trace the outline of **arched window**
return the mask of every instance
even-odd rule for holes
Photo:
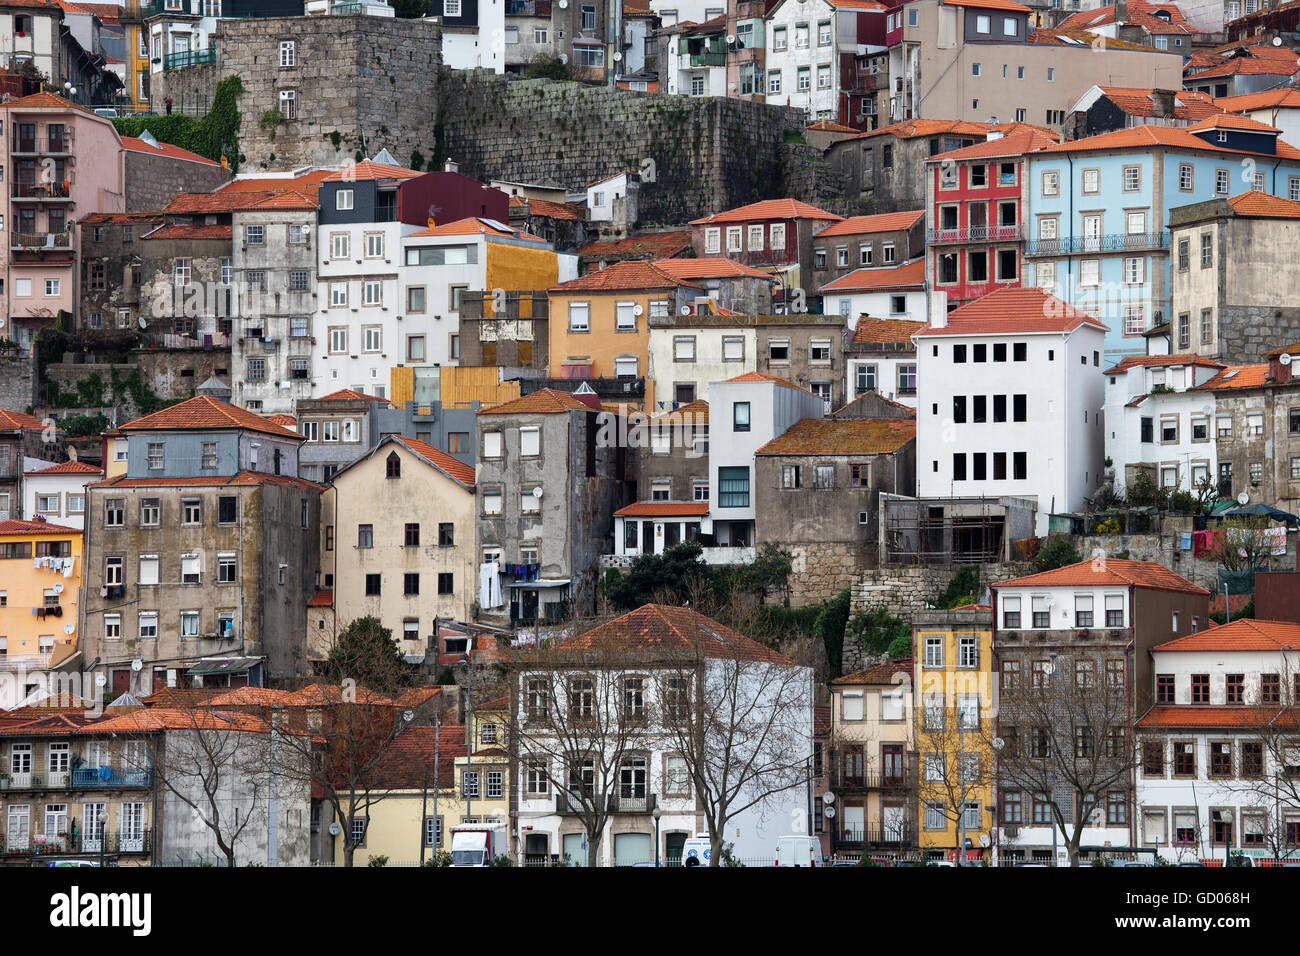
[[[387,458],[386,463],[386,476],[389,478],[400,478],[401,472],[401,461],[399,456],[395,452],[391,452]]]

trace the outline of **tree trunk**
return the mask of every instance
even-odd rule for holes
[[[588,841],[587,854],[587,866],[591,868],[595,868],[599,866],[599,856],[600,844],[598,838],[588,832],[587,837]]]
[[[719,835],[710,835],[710,854],[709,867],[717,867],[721,865],[723,837]]]

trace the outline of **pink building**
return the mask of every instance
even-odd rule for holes
[[[0,338],[12,339],[27,349],[39,328],[54,324],[61,310],[70,314],[69,327],[75,319],[80,241],[75,234],[77,220],[93,212],[119,212],[124,210],[124,175],[122,140],[110,121],[59,96],[43,92],[0,103],[0,188],[4,188],[0,217],[0,297]]]

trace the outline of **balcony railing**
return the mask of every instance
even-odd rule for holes
[[[977,226],[947,229],[941,228],[927,230],[927,243],[953,243],[973,241],[1018,241],[1024,236],[1021,224],[1007,225]]]
[[[70,127],[63,136],[25,137],[13,136],[11,142],[11,153],[16,154],[31,154],[35,155],[45,153],[60,154],[72,152],[72,131]]]
[[[71,771],[71,786],[75,788],[112,788],[149,787],[152,777],[150,769],[130,770],[108,766],[96,768],[81,768]]]
[[[1171,234],[1166,230],[1158,233],[1128,234],[1110,234],[1089,237],[1073,236],[1050,239],[1027,239],[1026,255],[1049,255],[1109,251],[1136,251],[1168,249]]]
[[[914,764],[909,763],[899,774],[883,774],[876,772],[850,773],[839,767],[832,768],[831,779],[832,789],[842,791],[893,790],[903,790],[916,788],[917,780]]]
[[[724,66],[726,62],[726,54],[719,52],[690,54],[690,67],[699,67]]]
[[[40,789],[44,787],[42,776],[28,772],[14,772],[0,775],[0,790],[23,790]]]
[[[164,70],[171,70],[216,62],[216,49],[213,45],[205,49],[166,54],[164,58]]]
[[[18,251],[53,251],[68,252],[72,251],[72,232],[29,233],[25,232],[15,232],[11,234],[10,243],[11,249]]]
[[[31,671],[43,670],[48,668],[51,655],[47,654],[38,654],[34,655],[0,655],[0,671],[18,671],[22,670]]]
[[[870,826],[859,828],[844,828],[835,833],[834,840],[837,844],[889,845],[900,846],[913,845],[917,842],[914,828],[908,825],[892,827]]]
[[[89,854],[93,855],[132,853],[147,853],[152,851],[152,828],[145,827],[134,831],[121,831],[93,836],[66,834],[51,836],[32,834],[16,837],[0,833],[0,854],[11,855],[30,855],[36,857],[48,857]]]
[[[193,15],[190,0],[152,0],[142,6],[142,17],[148,18],[165,14],[179,16],[186,16]]]
[[[634,797],[611,793],[604,796],[560,793],[556,796],[556,813],[561,814],[573,814],[590,812],[591,808],[598,807],[603,798],[608,812],[625,813],[652,813],[657,803],[657,795],[651,794]]]
[[[47,199],[70,199],[70,186],[66,181],[58,182],[27,183],[19,182],[12,183],[11,192],[12,198],[36,200]]]

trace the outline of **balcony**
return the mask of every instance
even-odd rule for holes
[[[604,796],[608,813],[652,813],[657,803],[657,795],[651,794],[634,797],[627,797],[616,794],[608,794]],[[558,793],[556,797],[556,813],[561,814],[575,814],[588,812],[588,808],[598,804],[599,796],[564,793]]]
[[[164,58],[164,70],[170,70],[195,66],[205,64],[212,64],[216,62],[216,46],[210,46],[205,49],[166,54]]]
[[[51,654],[22,655],[7,655],[0,655],[0,671],[38,671],[48,669]]]
[[[904,824],[900,826],[889,827],[873,826],[850,829],[841,829],[834,834],[833,841],[836,845],[849,844],[864,846],[875,845],[889,847],[914,846],[916,842],[916,834],[912,825]]]
[[[721,52],[705,52],[707,53],[690,54],[690,64],[691,68],[704,67],[724,66],[726,62],[726,54]]]
[[[927,229],[927,242],[934,244],[957,243],[976,241],[1018,241],[1023,238],[1023,230],[1021,224],[1011,225],[975,226],[957,228]]]
[[[62,136],[26,137],[13,136],[11,140],[11,152],[14,156],[25,155],[60,154],[68,154],[72,153],[73,132],[72,128],[68,128]]]
[[[832,768],[831,779],[831,790],[843,792],[863,792],[875,790],[904,790],[915,789],[917,782],[914,763],[908,761],[901,773],[888,775],[875,772],[849,773],[840,767]]]
[[[1109,234],[1090,237],[1074,236],[1051,239],[1027,239],[1025,253],[1030,256],[1112,251],[1147,251],[1169,249],[1170,235],[1168,230],[1158,233],[1132,234]]]
[[[162,15],[179,16],[192,16],[189,0],[152,0],[142,6],[142,16],[147,19],[153,17]]]
[[[147,787],[152,783],[151,769],[130,770],[109,766],[95,768],[82,768],[71,771],[71,787],[76,788],[99,789]]]
[[[15,790],[33,790],[44,789],[43,776],[27,772],[12,772],[10,773],[0,774],[0,791]]]
[[[102,834],[95,836],[64,834],[55,836],[33,835],[13,837],[0,832],[0,854],[12,856],[23,855],[54,857],[58,856],[91,854],[100,855],[131,853],[149,853],[152,849],[152,828],[145,827],[137,830]]]
[[[69,201],[71,192],[69,182],[65,180],[58,182],[26,183],[22,182],[15,182],[11,188],[11,197],[15,199],[43,201],[44,200]]]

